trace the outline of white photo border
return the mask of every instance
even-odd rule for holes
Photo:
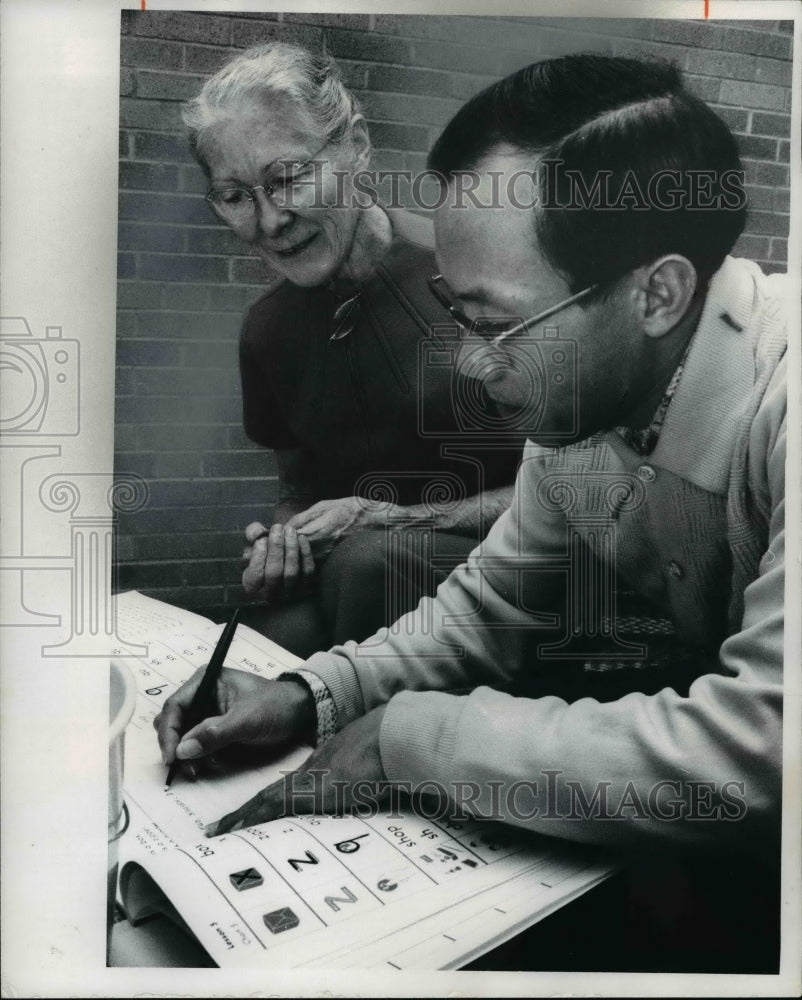
[[[107,663],[102,657],[42,655],[43,637],[37,628],[1,627],[2,674],[3,914],[3,996],[421,996],[470,995],[543,996],[555,994],[618,996],[798,995],[800,987],[800,883],[802,719],[799,615],[787,617],[783,845],[783,953],[779,976],[716,976],[567,973],[430,973],[389,978],[384,974],[272,972],[268,981],[263,970],[111,969],[105,967]],[[110,478],[113,466],[120,10],[142,8],[142,0],[4,0],[0,13],[0,71],[2,75],[2,315],[25,318],[35,338],[58,326],[65,341],[78,341],[80,353],[79,433],[48,439],[41,454],[25,453],[25,463],[52,456],[63,474]],[[795,20],[793,82],[790,274],[802,275],[800,205],[800,5],[786,0],[598,3],[504,0],[503,9],[484,0],[441,4],[437,10],[418,0],[383,3],[340,0],[267,4],[258,0],[146,1],[150,11],[390,13],[663,18],[766,19]],[[789,395],[788,559],[787,607],[800,608],[800,468],[802,413],[799,382]],[[43,561],[36,604],[65,616],[66,567]],[[30,509],[15,452],[2,481],[3,512]],[[17,529],[40,540],[42,553],[63,544],[49,523],[26,522]],[[790,371],[802,370],[799,322],[789,348]],[[5,533],[3,555],[16,554]]]

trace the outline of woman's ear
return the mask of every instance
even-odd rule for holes
[[[638,269],[641,288],[641,314],[640,319],[645,335],[655,338],[662,337],[676,327],[685,317],[691,307],[697,287],[697,275],[693,264],[686,258],[680,255],[668,255],[643,268]]]
[[[371,144],[366,122],[364,118],[361,114],[356,114],[352,121],[351,142],[356,169],[366,169],[370,162],[372,150]]]

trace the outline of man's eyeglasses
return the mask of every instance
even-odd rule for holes
[[[598,289],[598,285],[594,284],[542,311],[527,320],[510,325],[510,320],[480,318],[472,320],[455,303],[441,274],[435,274],[429,280],[429,287],[433,294],[446,309],[463,332],[486,339],[494,346],[500,345],[508,338],[522,332],[562,310],[586,298]]]
[[[299,182],[304,180],[304,186],[309,186],[309,182],[305,180],[312,172],[310,168],[315,160],[329,144],[329,140],[304,162],[281,161],[283,172],[263,184],[251,186],[241,185],[209,190],[205,196],[206,200],[219,217],[229,224],[240,224],[252,221],[255,215],[256,191],[260,189],[269,200],[277,199],[282,207],[292,208],[297,205],[296,197],[301,186]]]

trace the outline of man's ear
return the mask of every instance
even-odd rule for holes
[[[659,259],[651,264],[638,269],[636,275],[641,294],[639,295],[642,328],[645,335],[654,338],[662,337],[676,327],[685,317],[691,307],[697,287],[697,275],[693,264],[686,258],[680,255],[669,255]]]

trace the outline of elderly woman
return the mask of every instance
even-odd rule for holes
[[[346,639],[362,639],[411,608],[463,559],[509,502],[523,438],[492,448],[481,432],[460,442],[460,389],[450,368],[448,350],[428,354],[426,347],[442,347],[431,327],[450,321],[428,286],[435,268],[429,220],[358,196],[354,177],[369,166],[371,150],[367,128],[354,96],[343,86],[332,59],[276,41],[243,52],[218,71],[183,110],[193,151],[209,178],[208,202],[217,215],[262,258],[275,279],[245,316],[240,347],[245,429],[250,438],[275,452],[279,475],[278,501],[268,524],[253,523],[246,530],[244,589],[266,599],[253,625],[302,657]]]

